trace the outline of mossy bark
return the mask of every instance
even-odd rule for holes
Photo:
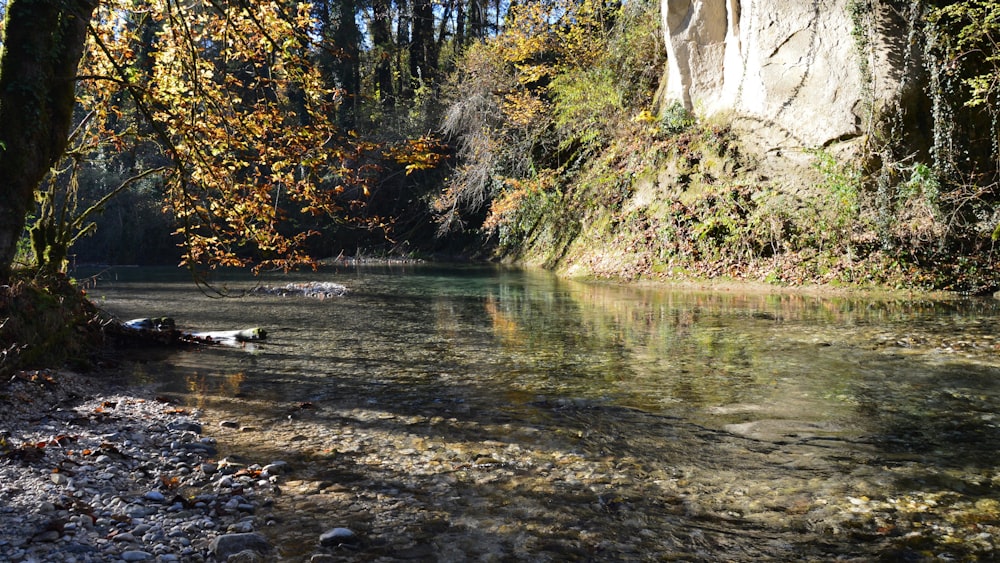
[[[18,242],[24,228],[26,214],[31,210],[38,185],[66,148],[74,108],[76,71],[85,45],[88,23],[97,5],[97,0],[9,0],[6,11],[3,49],[0,55],[0,281],[8,278]]]

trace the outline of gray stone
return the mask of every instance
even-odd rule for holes
[[[212,540],[209,547],[211,553],[218,559],[225,561],[232,555],[238,554],[245,551],[251,551],[263,554],[269,552],[271,547],[267,539],[262,535],[258,533],[233,533],[219,536]]]
[[[290,472],[290,467],[288,463],[280,460],[276,460],[267,465],[262,468],[263,473],[270,475],[275,475]]]
[[[257,552],[250,550],[244,550],[244,551],[231,555],[226,559],[226,563],[265,563],[265,558]]]
[[[121,559],[125,561],[135,562],[136,561],[145,561],[153,558],[153,555],[144,551],[134,550],[132,551],[126,551],[121,554]]]
[[[181,431],[190,431],[200,435],[203,429],[201,424],[188,421],[177,421],[169,424],[168,427],[170,430]]]
[[[356,545],[359,541],[357,535],[350,529],[342,527],[336,527],[324,533],[320,536],[320,544],[324,546]]]
[[[217,448],[211,444],[207,444],[199,442],[193,442],[191,443],[185,443],[180,445],[180,449],[209,456],[213,456],[217,454]]]

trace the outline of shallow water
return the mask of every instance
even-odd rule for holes
[[[238,419],[253,430],[219,438],[235,450],[293,460],[299,467],[279,502],[271,534],[285,559],[300,560],[315,552],[318,533],[335,526],[351,527],[367,539],[361,549],[334,553],[350,560],[720,560],[992,558],[1000,525],[998,303],[991,299],[869,299],[728,291],[681,291],[561,280],[547,273],[488,267],[395,266],[341,267],[264,281],[277,285],[292,280],[334,281],[349,287],[347,296],[320,300],[295,297],[209,298],[182,272],[133,268],[104,272],[91,283],[90,298],[120,318],[172,316],[183,329],[220,330],[262,326],[269,339],[259,347],[186,349],[131,366],[130,376],[217,417]],[[239,290],[252,284],[235,276],[216,282]]]

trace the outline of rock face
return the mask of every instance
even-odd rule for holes
[[[664,107],[675,101],[702,117],[724,114],[743,128],[755,132],[764,152],[821,147],[862,136],[872,122],[872,109],[899,104],[908,74],[901,66],[912,65],[901,15],[886,8],[858,8],[859,1],[853,0],[662,0],[663,27],[668,53],[667,79],[664,88]],[[870,37],[869,31],[878,29],[877,37]]]

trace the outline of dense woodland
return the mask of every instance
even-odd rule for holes
[[[951,127],[936,126],[934,146],[918,148],[886,131],[857,161],[842,162],[820,148],[815,149],[816,182],[794,202],[753,173],[753,165],[726,123],[700,121],[682,107],[657,101],[665,54],[658,1],[562,0],[514,3],[471,0],[321,0],[306,2],[80,0],[33,3],[0,0],[5,17],[2,85],[18,81],[16,62],[42,56],[16,49],[39,22],[87,22],[74,28],[81,51],[65,141],[53,143],[30,205],[15,261],[45,271],[61,271],[67,263],[160,264],[289,268],[341,255],[469,256],[520,259],[558,269],[585,223],[603,222],[603,252],[624,258],[590,267],[593,274],[617,276],[723,276],[786,283],[868,283],[974,291],[996,289],[994,237],[997,227],[997,28],[1000,3],[976,0],[954,3],[857,1],[851,8],[861,16],[882,4],[919,14],[912,31],[924,43],[928,94]],[[628,210],[622,204],[643,179],[668,167],[699,196],[660,203],[655,212]],[[2,114],[46,115],[27,98],[0,99]],[[59,126],[23,119],[6,130],[48,128],[40,137],[60,135]],[[4,173],[16,168],[19,142],[6,138]],[[64,46],[75,41],[66,29],[49,35],[50,45]],[[39,5],[52,12],[38,20]]]

